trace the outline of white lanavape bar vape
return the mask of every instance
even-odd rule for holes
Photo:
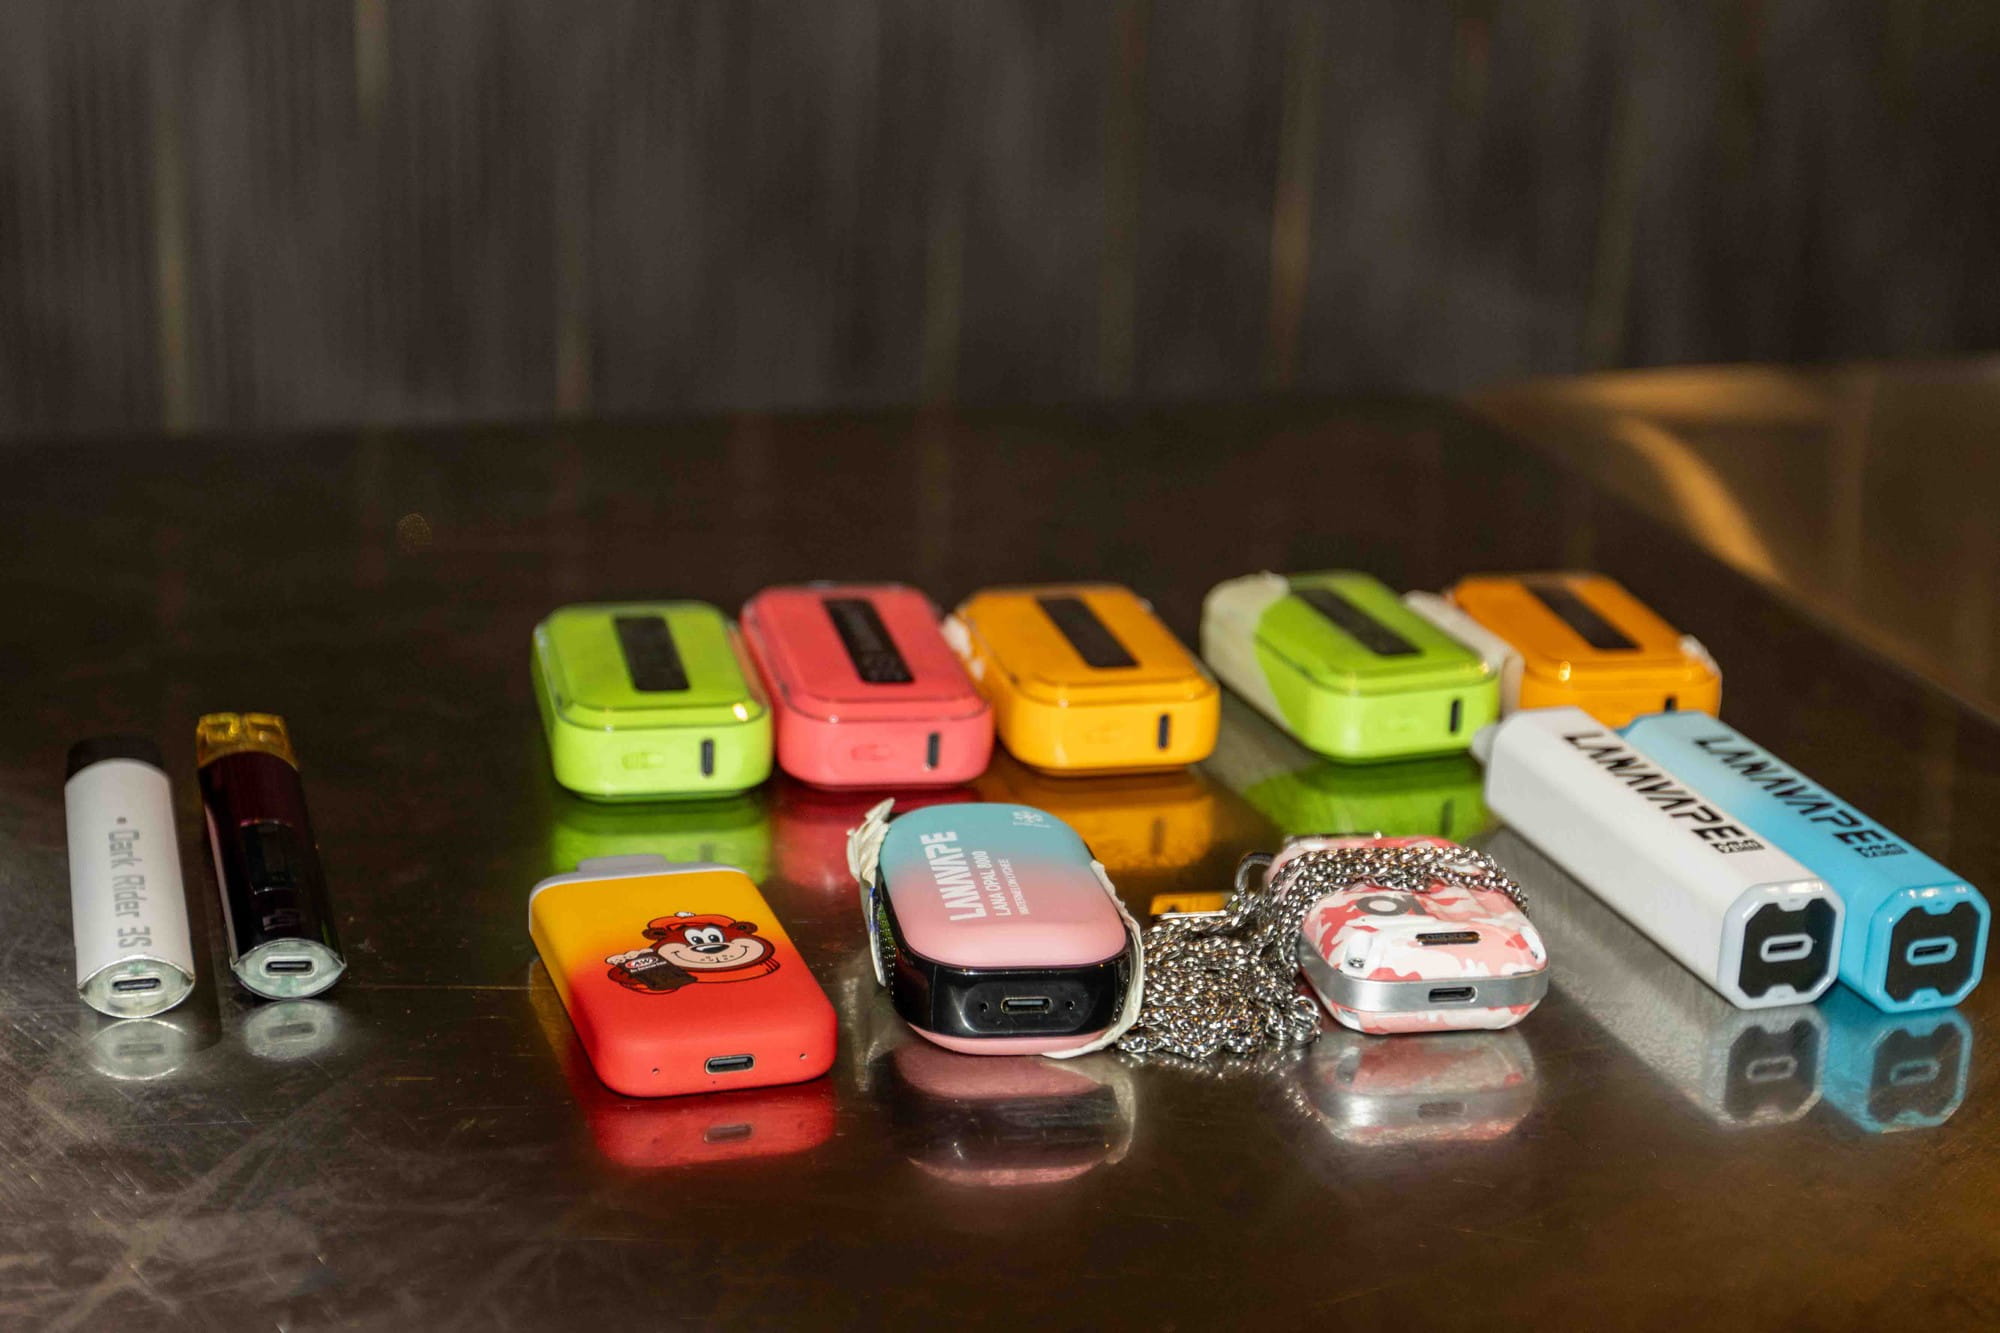
[[[143,1017],[169,1010],[185,998],[194,984],[194,966],[170,788],[158,747],[143,737],[111,736],[80,741],[69,751],[65,797],[78,992],[92,1008],[116,1018]]]
[[[1813,872],[1758,837],[1753,829],[1578,708],[1564,707],[1521,711],[1477,737],[1474,748],[1487,763],[1486,802],[1495,814],[1730,1002],[1744,1009],[1814,1001],[1834,979],[1841,939],[1842,903]]]
[[[1553,987],[1709,1119],[1731,1129],[1796,1121],[1820,1101],[1830,1050],[1828,1023],[1814,1004],[1748,1009],[1733,1007],[1663,952],[1649,947],[1625,921],[1511,830],[1501,830],[1486,841],[1485,850],[1508,866],[1533,904],[1536,922],[1557,965]]]

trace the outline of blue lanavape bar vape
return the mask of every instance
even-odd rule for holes
[[[1883,1010],[1891,1013],[1951,1006],[1963,999],[1979,981],[1985,960],[1990,912],[1984,897],[1957,875],[1715,718],[1695,712],[1671,712],[1639,717],[1623,731],[1628,742],[1647,757],[1735,812],[1753,831],[1813,871],[1845,902],[1846,922],[1837,971],[1841,981]]]

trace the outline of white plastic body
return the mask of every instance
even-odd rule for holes
[[[86,1004],[115,1018],[144,1017],[173,1008],[193,989],[194,963],[169,780],[163,771],[138,759],[105,759],[80,770],[65,784],[65,797],[77,987]]]
[[[1753,1010],[1734,1008],[1663,953],[1645,948],[1628,925],[1517,835],[1503,829],[1484,846],[1522,884],[1551,955],[1559,961],[1552,986],[1713,1122],[1732,1129],[1798,1120],[1821,1100],[1829,1053],[1829,1026],[1816,1005],[1800,1004]]]
[[[1835,978],[1842,914],[1839,898],[1798,862],[1758,839],[1742,822],[1632,749],[1618,734],[1575,707],[1519,711],[1492,729],[1487,745],[1486,801],[1494,813],[1730,1002],[1745,1009],[1805,1003],[1817,998]],[[1820,951],[1819,979],[1804,988],[1779,983],[1753,996],[1739,984],[1745,929],[1752,915],[1773,902],[1790,913],[1817,899],[1825,900],[1834,912],[1831,936]],[[1617,751],[1623,777],[1600,761]]]

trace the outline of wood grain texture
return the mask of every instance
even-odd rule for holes
[[[161,428],[184,431],[788,410],[932,402],[1171,400],[1280,388],[1454,391],[1528,375],[1687,361],[1899,356],[2000,344],[2000,146],[1986,130],[2000,67],[2000,10],[1930,3],[1663,7],[1623,0],[1103,2],[942,7],[905,0],[839,0],[816,6],[615,0],[563,9],[527,1],[24,2],[0,8],[0,436]]]

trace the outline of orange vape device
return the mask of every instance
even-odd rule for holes
[[[1611,578],[1585,571],[1516,575],[1476,575],[1461,580],[1441,598],[1413,593],[1406,599],[1414,610],[1461,639],[1500,670],[1503,711],[1576,705],[1606,726],[1619,727],[1644,714],[1681,709],[1714,713],[1720,708],[1721,672],[1700,641],[1679,631]]]
[[[1022,762],[1051,772],[1082,773],[1174,768],[1201,761],[1213,750],[1219,725],[1220,697],[1217,684],[1142,599],[1124,587],[1107,583],[986,589],[969,597],[945,623],[944,632],[993,708],[999,739]]]
[[[751,880],[741,870],[706,864],[673,864],[654,854],[593,859],[536,885],[529,898],[530,934],[597,1074],[613,1090],[632,1096],[658,1096],[801,1082],[829,1069],[835,1049],[835,1015],[830,1002]]]

